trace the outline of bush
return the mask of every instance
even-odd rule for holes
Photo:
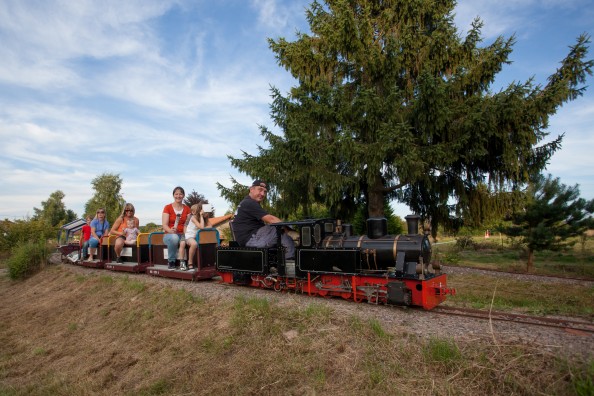
[[[474,249],[475,245],[475,243],[471,235],[463,235],[456,238],[456,243],[455,245],[459,250]]]
[[[23,279],[35,273],[45,266],[49,253],[49,249],[43,240],[39,242],[25,242],[17,244],[13,249],[12,253],[6,264],[8,268],[9,277],[14,280],[19,279]]]
[[[10,251],[15,247],[30,241],[46,240],[48,238],[55,238],[57,234],[57,229],[40,220],[35,220],[29,219],[27,220],[17,220],[13,222],[5,220],[0,223],[0,251],[6,252]]]
[[[458,252],[454,251],[449,251],[451,252],[446,252],[443,257],[443,261],[448,264],[452,264],[454,265],[459,263],[461,259],[461,258]]]

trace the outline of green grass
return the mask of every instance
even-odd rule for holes
[[[425,357],[430,364],[442,364],[447,365],[452,364],[462,359],[462,353],[456,344],[452,340],[435,338],[432,338],[424,345],[423,350]]]
[[[571,382],[577,395],[583,396],[590,395],[594,395],[594,361],[591,361],[584,371],[574,375]]]

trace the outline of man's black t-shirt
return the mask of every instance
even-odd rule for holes
[[[233,223],[233,230],[236,240],[240,246],[244,246],[254,233],[255,234],[259,228],[266,224],[260,219],[268,214],[260,205],[258,202],[248,196],[242,200],[237,209],[237,213],[234,218]]]

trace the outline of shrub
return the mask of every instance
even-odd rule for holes
[[[451,252],[446,252],[443,256],[443,261],[448,264],[457,264],[460,262],[461,258],[459,253],[455,251],[449,251]]]
[[[462,235],[458,237],[457,236],[455,247],[461,250],[472,249],[473,249],[475,244],[474,240],[473,240],[472,236],[468,235]]]
[[[51,226],[44,222],[39,220],[28,219],[26,220],[17,220],[13,222],[5,220],[0,223],[0,251],[8,252],[18,245],[31,241],[45,240],[49,238],[55,238],[57,233],[56,228]]]
[[[33,274],[42,268],[46,263],[49,252],[47,245],[42,241],[37,242],[25,242],[17,244],[13,249],[11,255],[7,261],[8,272],[11,279],[23,279]]]

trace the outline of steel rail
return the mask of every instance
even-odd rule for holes
[[[475,309],[443,306],[439,306],[428,312],[439,314],[461,316],[486,320],[493,320],[505,322],[509,322],[562,329],[575,332],[582,332],[589,335],[594,336],[594,323],[590,322],[567,319],[555,318],[512,313],[508,312],[492,311],[488,311]]]

